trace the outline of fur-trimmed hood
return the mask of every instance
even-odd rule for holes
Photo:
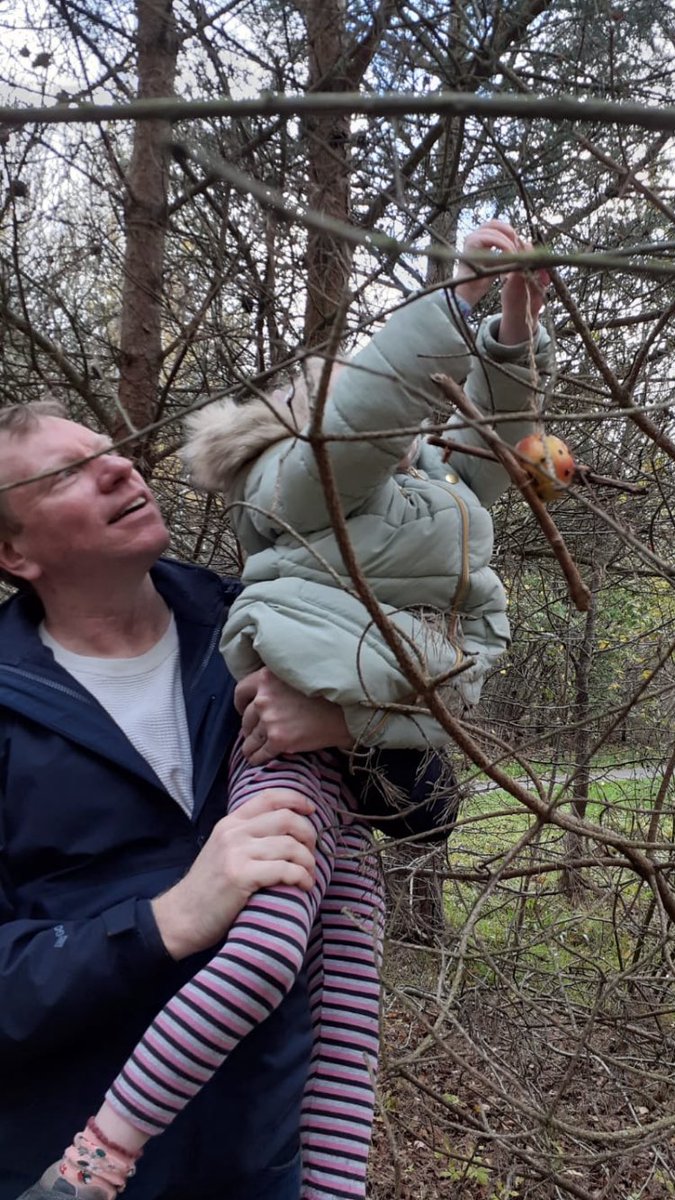
[[[211,404],[190,416],[185,426],[187,440],[181,454],[194,484],[209,491],[229,495],[239,474],[266,449],[280,440],[294,436],[308,421],[309,409],[305,387],[296,385],[292,387],[276,390],[265,397],[255,397],[242,403],[229,399]]]

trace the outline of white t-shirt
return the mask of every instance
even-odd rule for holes
[[[192,757],[181,677],[179,643],[175,620],[172,613],[168,630],[150,650],[134,658],[101,658],[80,655],[67,650],[40,625],[39,635],[44,645],[52,651],[55,659],[89,691],[106,710],[138,752],[145,758],[167,790],[189,816],[193,811]]]

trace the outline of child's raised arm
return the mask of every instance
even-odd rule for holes
[[[539,323],[539,314],[545,302],[546,271],[532,272],[512,271],[503,278],[501,291],[502,313],[483,322],[476,336],[475,353],[465,387],[466,394],[483,415],[522,413],[522,419],[498,423],[498,432],[512,446],[534,429],[533,419],[541,401],[535,389],[541,388],[552,369],[552,348],[549,336]],[[468,484],[484,505],[489,506],[509,487],[510,477],[500,464],[456,451],[449,460],[451,468]],[[500,221],[492,221],[467,237],[464,251],[491,249],[516,252],[531,250],[531,245],[518,237],[511,227]],[[449,433],[453,441],[486,449],[478,428],[467,427],[460,417],[450,423]],[[474,304],[489,287],[490,279],[469,277],[456,288],[456,295]],[[461,266],[457,277],[468,276],[467,268]]]
[[[466,339],[460,328],[462,321],[448,291],[439,291],[413,300],[396,310],[363,350],[341,369],[327,399],[321,425],[321,435],[327,439],[329,459],[346,516],[352,514],[380,483],[392,475],[423,421],[431,416],[438,401],[438,391],[430,377],[435,372],[444,372],[461,382],[469,370],[469,352]],[[303,436],[275,444],[257,459],[246,476],[243,499],[260,510],[252,519],[266,537],[277,522],[305,535],[330,524],[325,496],[314,451],[305,431]]]

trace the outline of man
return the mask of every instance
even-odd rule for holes
[[[153,1015],[209,954],[254,889],[280,882],[311,887],[313,839],[305,804],[272,791],[254,800],[238,815],[223,817],[228,756],[239,726],[234,703],[244,710],[245,749],[257,762],[278,752],[349,744],[341,711],[324,702],[307,702],[264,671],[235,688],[217,649],[221,626],[239,586],[200,569],[159,558],[169,541],[157,504],[143,479],[97,433],[63,418],[58,408],[37,405],[0,411],[0,483],[17,485],[0,495],[0,570],[27,587],[0,609],[1,865],[0,886],[0,1200],[14,1200],[61,1151],[75,1129],[97,1106],[106,1087]],[[222,1200],[206,1180],[227,1180],[227,1200],[298,1200],[298,1113],[311,1048],[305,981],[300,981],[277,1011],[247,1038],[173,1126],[144,1156],[142,1175],[128,1185],[128,1200]]]

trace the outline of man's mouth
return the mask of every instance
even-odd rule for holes
[[[117,523],[125,517],[138,510],[146,506],[147,502],[147,497],[139,497],[129,504],[109,521],[109,524]]]

